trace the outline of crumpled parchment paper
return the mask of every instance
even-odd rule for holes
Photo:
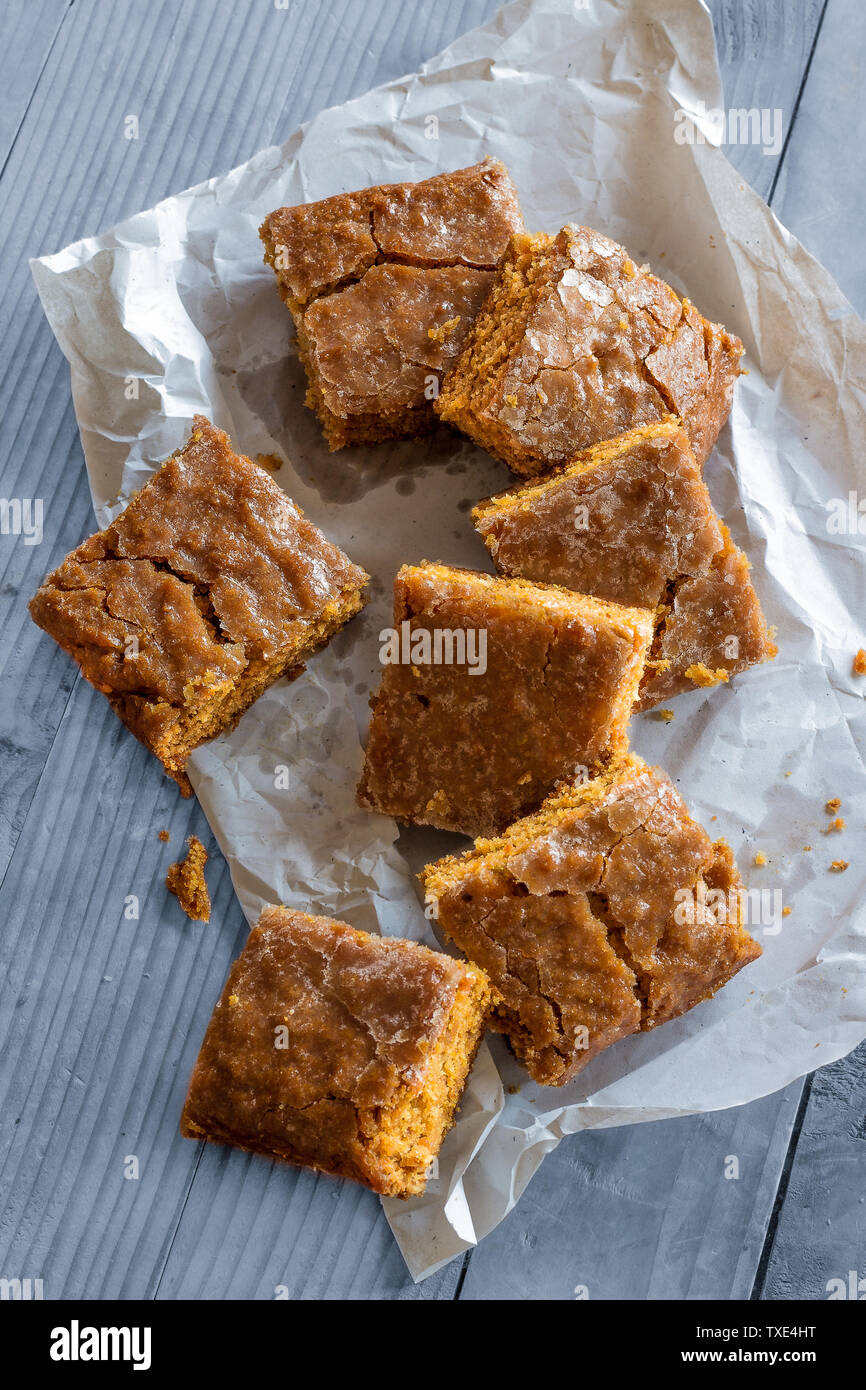
[[[288,316],[263,259],[256,226],[272,208],[384,181],[420,178],[496,155],[512,169],[529,227],[555,231],[569,219],[592,225],[614,237],[743,338],[749,353],[731,421],[707,467],[707,481],[725,521],[749,555],[769,620],[778,626],[779,658],[723,687],[679,697],[672,724],[643,715],[633,722],[633,745],[672,774],[698,818],[731,841],[748,881],[794,909],[755,927],[765,955],[710,1002],[656,1032],[618,1043],[560,1091],[531,1084],[497,1037],[481,1050],[460,1115],[424,1197],[384,1206],[412,1274],[420,1279],[485,1235],[510,1210],[545,1153],[566,1133],[742,1104],[846,1053],[866,1035],[866,859],[859,853],[866,810],[863,756],[866,683],[852,675],[852,656],[865,641],[853,615],[866,613],[866,581],[857,526],[832,521],[858,487],[857,464],[865,455],[866,331],[830,276],[793,238],[725,160],[708,112],[722,103],[710,18],[699,0],[518,0],[414,74],[319,115],[284,143],[113,228],[32,263],[43,306],[68,360],[97,519],[101,526],[186,435],[193,412],[205,411],[247,455],[278,453],[285,460],[277,479],[319,525],[374,576],[372,603],[292,685],[272,687],[231,733],[194,754],[190,775],[251,922],[265,901],[280,901],[346,919],[357,926],[432,940],[413,875],[425,861],[466,842],[434,831],[405,830],[354,805],[368,695],[378,682],[378,631],[390,623],[390,583],[399,563],[427,558],[490,568],[467,515],[471,503],[510,482],[505,468],[454,435],[329,454],[304,396]],[[849,831],[827,836],[823,803],[840,795]],[[851,858],[847,873],[828,872],[837,857]],[[769,863],[751,869],[758,849]]]

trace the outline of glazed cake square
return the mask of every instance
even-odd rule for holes
[[[515,488],[481,502],[472,513],[499,573],[562,586],[620,603],[654,610],[655,634],[636,705],[643,710],[686,690],[718,683],[776,654],[749,573],[749,563],[717,516],[686,435],[678,421],[669,419],[631,431],[583,452],[544,479]]]
[[[373,936],[340,922],[273,905],[265,908],[232,970],[210,1022],[191,1079],[180,1127],[184,1137],[218,1142],[359,1181],[381,1195],[406,1196],[422,1192],[432,1162],[451,1123],[478,1046],[493,995],[483,971],[412,942]]]
[[[554,793],[537,814],[517,822],[498,838],[478,841],[471,851],[430,864],[422,874],[430,914],[445,935],[488,975],[501,997],[490,1026],[507,1034],[514,1053],[537,1083],[558,1086],[572,1079],[598,1053],[625,1036],[660,1025],[708,998],[762,951],[745,928],[743,888],[730,850],[723,840],[713,841],[692,817],[667,775],[631,754],[611,772],[593,782]]]
[[[266,218],[260,230],[266,260],[275,269],[279,291],[295,320],[300,355],[308,378],[307,404],[316,412],[331,449],[420,434],[434,428],[433,402],[443,376],[462,348],[469,326],[491,286],[494,271],[511,235],[523,226],[516,191],[504,164],[488,158],[480,164],[417,182],[378,186],[298,206],[277,209]]]
[[[681,418],[699,464],[703,465],[730,411],[743,345],[647,270],[636,266],[623,247],[592,229],[569,224],[556,236],[516,234],[511,240],[491,290],[438,397],[435,411],[519,474],[532,477],[562,463],[581,450],[672,413]]]
[[[109,527],[86,540],[47,577],[30,604],[31,616],[78,664],[84,677],[107,697],[121,720],[159,759],[187,796],[191,790],[184,768],[192,749],[230,728],[261,693],[280,676],[298,677],[307,658],[360,609],[368,576],[310,522],[263,468],[232,451],[227,435],[197,415],[189,442],[160,468]]]
[[[384,680],[372,701],[373,711],[359,796],[361,804],[399,819],[475,835],[494,833],[538,805],[559,781],[596,774],[628,748],[627,726],[653,632],[652,613],[517,579],[507,580],[442,565],[403,566],[395,580],[394,629],[400,652],[385,652]]]

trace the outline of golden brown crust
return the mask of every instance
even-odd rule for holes
[[[208,858],[207,852],[201,841],[194,834],[187,839],[188,850],[185,859],[170,865],[166,878],[166,886],[177,898],[186,915],[192,920],[210,922],[211,903],[204,873],[204,868]]]
[[[449,1125],[478,1043],[492,996],[483,972],[414,943],[372,936],[335,921],[280,907],[266,907],[234,966],[210,1022],[192,1077],[181,1123],[182,1133],[191,1138],[207,1138],[357,1180],[385,1195],[405,1195],[422,1190],[428,1168]]]
[[[678,421],[673,418],[640,427],[582,452],[544,479],[517,487],[479,503],[472,516],[500,573],[564,586],[618,603],[646,607],[656,612],[656,635],[641,685],[638,707],[644,710],[683,691],[726,681],[734,674],[775,655],[745,559],[718,518],[685,433]]]
[[[573,1078],[593,1056],[619,1038],[672,1019],[707,998],[761,951],[743,926],[742,886],[730,850],[723,841],[712,842],[690,815],[668,776],[631,755],[595,784],[561,789],[537,814],[517,823],[498,839],[478,842],[470,853],[429,865],[422,874],[427,900],[442,930],[468,957],[486,970],[502,997],[492,1024],[508,1034],[516,1054],[538,1083],[559,1085]]]
[[[404,566],[395,579],[394,627],[405,659],[386,662],[380,689],[372,700],[373,712],[359,797],[361,804],[407,821],[475,834],[493,833],[540,804],[557,782],[575,776],[581,767],[594,774],[626,749],[628,720],[653,631],[653,614],[517,579],[507,580],[442,565]]]
[[[681,417],[700,465],[705,461],[730,410],[743,345],[720,326],[706,321],[688,300],[681,300],[669,286],[632,262],[624,248],[591,229],[569,224],[555,237],[514,235],[486,302],[475,321],[457,363],[446,378],[435,407],[439,417],[455,425],[521,475],[535,476],[594,444],[670,414]]]
[[[272,212],[260,228],[266,260],[275,270],[280,292],[295,318],[301,357],[309,380],[307,404],[316,411],[331,448],[423,433],[436,425],[431,403],[442,377],[459,352],[471,322],[490,286],[493,272],[512,233],[523,226],[516,191],[504,165],[490,158],[477,165],[418,182],[379,186]]]
[[[266,686],[281,675],[298,676],[307,657],[360,608],[367,575],[321,534],[261,467],[232,452],[227,436],[198,415],[188,444],[168,460],[107,529],[83,541],[44,582],[29,606],[32,618],[76,660],[84,676],[107,696],[122,721],[161,759],[168,773],[185,786],[184,766],[192,748],[230,727]]]

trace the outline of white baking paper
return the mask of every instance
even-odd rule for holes
[[[633,721],[633,745],[672,774],[699,819],[730,840],[749,881],[793,908],[757,929],[765,955],[710,1002],[661,1030],[617,1044],[560,1091],[531,1084],[498,1038],[481,1051],[460,1117],[423,1198],[384,1206],[412,1274],[420,1279],[483,1237],[513,1206],[543,1156],[565,1133],[744,1104],[845,1053],[866,1036],[866,896],[864,739],[865,683],[852,675],[852,656],[866,641],[853,615],[866,613],[866,583],[856,520],[834,530],[832,499],[857,500],[857,468],[865,455],[865,329],[827,272],[786,231],[710,142],[719,136],[703,111],[722,105],[710,17],[698,0],[519,0],[415,74],[316,117],[279,148],[32,265],[45,310],[67,358],[97,517],[101,525],[186,435],[193,412],[205,411],[245,453],[283,456],[278,480],[316,522],[373,575],[372,603],[293,684],[272,687],[235,730],[194,755],[191,776],[250,921],[269,900],[343,917],[357,926],[431,940],[413,874],[426,860],[466,842],[437,832],[405,831],[353,803],[369,692],[378,682],[378,631],[390,623],[390,587],[399,563],[426,558],[489,568],[467,514],[472,501],[509,483],[506,469],[455,435],[329,454],[309,410],[285,309],[263,260],[256,227],[272,208],[384,181],[420,178],[495,155],[507,162],[519,187],[528,226],[554,231],[572,219],[610,233],[744,339],[749,373],[738,385],[733,415],[707,468],[708,483],[725,520],[754,563],[754,579],[781,646],[777,661],[719,688],[679,697],[672,724],[645,715]],[[827,836],[824,801],[840,796],[849,830]],[[693,111],[703,143],[677,142],[681,109]],[[835,858],[851,859],[847,873],[827,871]],[[759,849],[768,866],[749,870]]]

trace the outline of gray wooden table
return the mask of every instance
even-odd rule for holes
[[[375,1197],[363,1190],[179,1139],[177,1121],[189,1070],[209,1011],[246,931],[224,864],[195,802],[181,802],[158,768],[27,616],[26,603],[44,573],[93,527],[65,362],[39,309],[26,257],[57,248],[247,158],[321,109],[409,71],[495,11],[495,0],[290,0],[285,10],[267,0],[6,0],[0,9],[0,190],[4,251],[0,272],[0,453],[3,496],[47,499],[44,542],[0,535],[2,629],[0,735],[0,1277],[43,1277],[46,1298],[270,1298],[281,1284],[293,1299],[570,1299],[579,1283],[595,1298],[826,1298],[828,1280],[866,1271],[866,1048],[781,1092],[738,1110],[573,1137],[547,1158],[514,1212],[477,1250],[417,1287],[409,1279]],[[860,312],[866,311],[866,251],[860,225],[866,190],[866,119],[860,74],[866,53],[864,0],[711,0],[728,107],[781,109],[786,139],[777,156],[747,144],[727,149],[732,161],[811,250],[826,262]],[[163,887],[167,863],[193,830],[208,843],[214,914],[209,930],[188,922]],[[141,903],[138,921],[124,918],[124,899],[134,893]],[[141,120],[140,140],[124,139],[125,116]],[[739,1157],[739,1179],[723,1176],[728,1155]],[[135,1154],[140,1177],[124,1178],[125,1159]]]

